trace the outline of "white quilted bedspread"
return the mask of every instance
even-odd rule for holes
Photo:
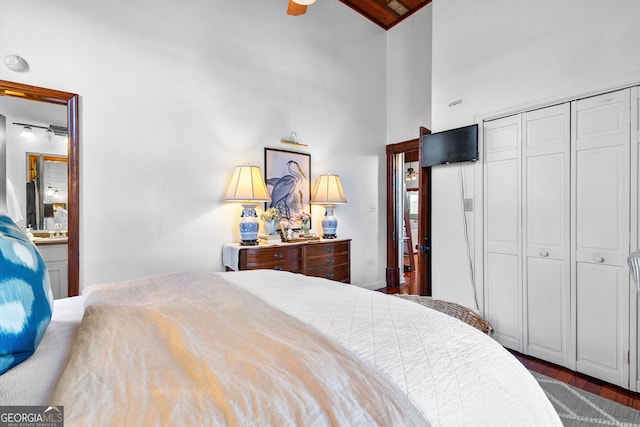
[[[327,336],[216,275],[201,273],[184,273],[150,277],[123,283],[93,286],[85,295],[85,313],[77,334],[70,360],[51,398],[65,406],[65,425],[82,427],[91,425],[112,426],[306,426],[408,426],[422,427],[427,424],[420,412],[388,378]]]
[[[300,275],[263,270],[221,273],[225,279],[249,291],[276,307],[310,325],[336,340],[379,369],[407,394],[413,403],[434,426],[562,426],[561,421],[543,391],[532,376],[517,360],[495,341],[474,328],[458,320],[410,301],[356,287],[314,278],[305,278],[304,287],[300,286]]]

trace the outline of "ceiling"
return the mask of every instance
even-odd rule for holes
[[[339,0],[344,4],[350,7],[357,12],[386,30],[391,28],[418,10],[430,3],[432,0]]]

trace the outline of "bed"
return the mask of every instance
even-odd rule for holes
[[[65,426],[88,425],[98,418],[102,425],[306,425],[562,426],[550,402],[529,372],[511,355],[488,336],[461,321],[414,302],[349,285],[292,273],[264,270],[217,273],[177,273],[87,287],[82,296],[55,301],[52,320],[34,355],[0,376],[0,405],[64,405]]]

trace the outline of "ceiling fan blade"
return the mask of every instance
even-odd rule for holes
[[[305,13],[307,9],[307,5],[301,5],[297,3],[292,0],[289,0],[289,2],[287,12],[288,15],[296,16],[301,15]]]

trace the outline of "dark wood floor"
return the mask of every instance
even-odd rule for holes
[[[509,350],[527,369],[539,373],[584,390],[629,407],[640,410],[640,394],[618,387],[597,379],[578,373],[572,371],[563,367]]]
[[[557,365],[515,352],[510,350],[511,353],[529,370],[542,374],[586,391],[635,409],[640,410],[640,394],[636,393],[591,377],[578,373]],[[415,272],[407,272],[404,274],[405,280],[401,293],[413,294],[417,293],[417,288],[415,278]],[[386,292],[385,288],[378,291]]]

